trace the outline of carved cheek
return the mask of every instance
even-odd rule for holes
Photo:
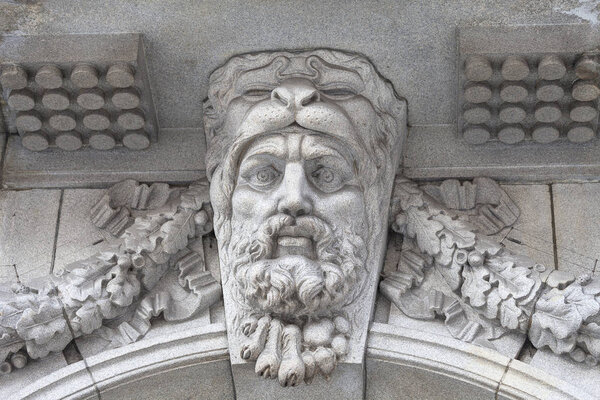
[[[363,196],[359,188],[355,187],[349,187],[330,194],[325,194],[320,196],[318,211],[324,219],[335,225],[339,225],[340,222],[345,222],[360,223],[364,217],[365,212]]]
[[[246,185],[242,186],[238,186],[233,193],[232,202],[233,221],[245,221],[245,223],[252,221],[251,225],[256,226],[262,222],[268,217],[274,214],[277,204],[272,193],[257,191]]]

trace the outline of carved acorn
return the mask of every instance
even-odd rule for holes
[[[194,222],[196,226],[196,236],[198,237],[204,235],[212,230],[212,224],[209,217],[208,213],[204,210],[199,210],[194,216]]]
[[[478,251],[474,250],[468,254],[468,262],[470,266],[474,267],[478,267],[482,266],[484,262],[484,258],[482,254]]]

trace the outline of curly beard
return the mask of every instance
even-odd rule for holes
[[[321,219],[313,216],[294,217],[279,214],[269,218],[248,238],[247,232],[239,225],[233,224],[230,252],[231,257],[231,272],[235,278],[239,300],[253,310],[273,314],[285,319],[295,319],[305,316],[321,316],[328,315],[353,299],[365,272],[366,248],[364,239],[357,232],[365,232],[362,226],[337,232]],[[314,259],[298,255],[287,255],[276,257],[277,241],[281,230],[292,225],[296,231],[311,239],[314,244]]]

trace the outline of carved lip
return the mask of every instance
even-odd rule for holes
[[[300,125],[296,122],[293,123],[285,127],[276,129],[271,132],[276,133],[299,133],[310,134],[319,133],[321,132],[315,130],[306,128]]]
[[[297,235],[280,235],[277,240],[277,248],[275,252],[276,257],[280,257],[288,255],[299,255],[310,259],[314,259],[314,245],[312,239],[308,237]]]

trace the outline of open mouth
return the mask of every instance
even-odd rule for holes
[[[279,257],[287,255],[299,255],[313,260],[315,256],[314,243],[312,238],[307,236],[304,232],[300,232],[295,226],[290,226],[288,227],[284,227],[280,232],[277,241],[277,248],[274,256]]]

